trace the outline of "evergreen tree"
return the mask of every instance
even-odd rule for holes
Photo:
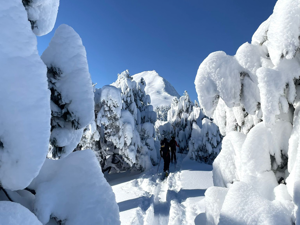
[[[174,98],[172,103],[171,108],[168,113],[168,120],[174,128],[177,142],[178,142],[180,152],[183,152],[188,150],[188,141],[186,141],[190,138],[191,130],[191,125],[188,120],[189,115],[192,111],[193,105],[191,101],[187,92],[186,90],[183,95],[184,96],[181,96],[179,100],[176,98]]]
[[[169,111],[171,107],[167,105],[163,105],[161,106],[157,106],[155,109],[155,111],[157,115],[157,120],[163,121],[167,121],[168,117],[168,111]]]
[[[86,56],[86,52],[79,35],[70,27],[66,25],[61,25],[56,31],[48,47],[42,55],[41,58],[47,66],[48,70],[47,74],[48,78],[49,88],[51,92],[51,110],[52,114],[51,123],[51,127],[50,148],[48,157],[57,158],[65,157],[72,152],[80,141],[85,127],[94,119],[94,100],[93,89],[88,67]]]
[[[147,169],[151,167],[151,159],[154,164],[157,160],[157,154],[153,139],[154,135],[154,124],[156,120],[156,114],[153,110],[153,108],[150,104],[150,97],[146,94],[144,89],[146,84],[143,78],[137,84],[131,77],[128,70],[127,70],[118,75],[118,79],[113,85],[121,89],[121,93],[123,105],[122,106],[123,110],[128,110],[132,115],[135,121],[135,131],[136,133],[133,137],[133,143],[132,148],[136,153],[136,161],[135,168],[142,170]],[[147,125],[145,123],[151,123]]]
[[[299,58],[299,20],[300,12],[299,1],[290,1],[278,0],[271,16],[260,25],[252,37],[252,42],[241,45],[233,57],[221,51],[212,53],[200,64],[195,81],[199,102],[205,113],[215,121],[224,137],[221,152],[213,163],[214,186],[206,190],[207,202],[206,214],[208,223],[230,224],[234,223],[239,224],[264,223],[275,224],[298,224],[300,219],[299,200],[300,181],[299,174],[300,163],[299,144],[300,125],[299,109],[299,73],[300,69]],[[235,201],[242,196],[241,201]],[[253,204],[254,200],[259,204]],[[215,208],[219,208],[216,214]],[[250,212],[258,212],[254,214]]]

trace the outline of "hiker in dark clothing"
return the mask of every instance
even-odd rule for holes
[[[165,139],[161,141],[161,149],[160,153],[162,158],[163,158],[164,162],[164,171],[166,174],[167,177],[169,173],[170,155],[169,144],[166,138],[163,138]]]
[[[172,139],[169,144],[171,149],[171,160],[172,164],[174,162],[176,163],[177,162],[176,155],[176,146],[179,147],[179,146],[176,141],[174,136],[172,136]]]

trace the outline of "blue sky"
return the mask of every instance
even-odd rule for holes
[[[73,27],[81,37],[86,48],[91,76],[94,83],[98,83],[97,87],[112,83],[117,79],[117,74],[128,69],[132,75],[147,70],[155,70],[172,84],[180,95],[187,90],[193,100],[197,98],[195,90],[194,81],[199,65],[211,52],[221,50],[230,55],[234,55],[239,46],[245,42],[251,42],[251,37],[260,24],[269,17],[277,0],[253,0],[249,1],[239,0],[83,0],[61,0],[55,29],[61,24],[67,24]],[[48,45],[54,33],[55,28],[49,35],[37,38],[40,55]]]

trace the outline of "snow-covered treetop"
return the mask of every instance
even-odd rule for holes
[[[110,186],[104,177],[99,164],[94,153],[90,150],[84,150],[71,153],[68,157],[58,160],[53,160],[47,159],[44,164],[39,175],[31,183],[30,188],[36,191],[35,204],[34,212],[38,218],[43,224],[47,224],[52,216],[68,225],[80,225],[84,224],[88,225],[103,224],[119,224],[119,210],[115,200],[115,196]]]
[[[266,124],[274,123],[276,115],[280,114],[280,107],[285,114],[288,109],[288,103],[293,104],[296,94],[296,90],[294,82],[299,76],[299,65],[298,61],[299,55],[297,51],[299,47],[300,26],[299,22],[300,8],[299,1],[289,0],[279,0],[276,4],[272,15],[263,23],[259,27],[252,37],[252,44],[244,43],[238,50],[234,57],[226,55],[224,52],[216,52],[209,55],[199,67],[195,83],[199,101],[205,112],[208,116],[212,116],[220,98],[223,100],[227,107],[231,108],[236,107],[240,107],[244,108],[246,112],[252,115],[256,114],[257,118],[262,117],[257,113],[261,110]]]
[[[79,35],[69,26],[65,25],[61,25],[56,31],[54,36],[51,41],[48,48],[44,52],[41,57],[48,68],[48,76],[49,82],[54,86],[53,91],[59,92],[52,101],[61,108],[63,114],[67,114],[67,121],[70,121],[75,129],[85,128],[94,117],[94,96],[91,79],[90,77],[86,55],[86,51]]]
[[[171,104],[173,97],[177,97],[179,98],[180,96],[173,86],[165,79],[159,75],[156,71],[145,71],[140,73],[139,73],[132,76],[133,80],[137,82],[139,82],[142,77],[145,80],[146,84],[145,90],[146,94],[150,96],[151,98],[151,103],[154,107],[154,108],[162,106],[168,106]]]
[[[272,61],[274,65],[278,65],[283,58],[290,59],[294,58],[299,47],[300,25],[299,17],[300,11],[299,0],[278,0],[274,8],[273,13],[258,29],[255,33],[252,38],[252,44],[261,45],[265,45],[268,49],[269,54]]]
[[[133,90],[136,89],[136,82],[132,80],[132,78],[130,75],[128,70],[124,70],[121,74],[118,74],[118,78],[117,81],[112,84],[114,86],[118,88],[120,88],[122,95],[123,106],[122,108],[131,112],[131,113],[134,117],[136,121],[138,118],[137,106],[136,106],[134,97]]]
[[[29,22],[30,21],[33,32],[37,35],[40,36],[46,35],[53,30],[55,24],[58,11],[59,4],[59,0],[22,0],[23,4],[27,11],[28,17]]]
[[[174,97],[172,101],[171,108],[168,112],[168,121],[170,121],[172,123],[177,123],[181,121],[182,116],[185,112],[186,116],[186,120],[188,116],[192,111],[193,103],[192,103],[188,94],[185,90],[183,96],[180,97],[178,101],[178,98]]]
[[[103,87],[102,86],[101,92],[100,101],[104,108],[102,106],[103,113],[108,110],[112,110],[111,113],[108,114],[109,117],[115,117],[116,119],[121,117],[122,103],[121,94],[119,89],[113,86],[108,85]],[[102,123],[106,124],[104,121]]]
[[[219,98],[222,98],[228,107],[233,107],[239,104],[240,100],[240,91],[241,89],[240,74],[243,70],[234,57],[226,55],[226,53],[219,51],[210,54],[201,64],[198,70],[197,75],[195,80],[196,90],[198,94],[199,103],[203,108],[206,115],[211,117],[218,103]]]
[[[32,180],[37,175],[45,160],[47,154],[50,132],[50,94],[46,75],[47,71],[43,62],[38,55],[36,37],[32,32],[27,19],[26,11],[20,0],[10,0],[1,3],[0,12],[1,17],[0,24],[0,29],[3,31],[0,36],[0,65],[1,71],[0,94],[0,104],[1,106],[0,115],[0,178],[1,186],[7,189],[15,190],[27,187]]]

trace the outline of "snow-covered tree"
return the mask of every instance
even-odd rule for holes
[[[127,70],[118,75],[118,80],[112,84],[121,90],[122,102],[122,109],[129,111],[132,115],[134,119],[135,123],[135,134],[132,141],[136,154],[136,160],[135,167],[139,169],[144,170],[150,168],[152,164],[156,163],[158,159],[157,149],[155,147],[154,137],[155,137],[154,123],[156,122],[156,114],[153,110],[153,108],[150,104],[151,101],[149,96],[145,92],[145,88],[146,84],[143,78],[139,81],[135,82],[130,75],[128,70]]]
[[[189,141],[189,154],[191,158],[201,162],[211,164],[220,152],[222,144],[221,146],[222,137],[217,126],[210,120],[206,118],[204,118],[201,122],[201,127],[195,122],[192,123],[192,130],[191,137]]]
[[[150,154],[150,158],[153,164],[157,163],[158,157],[157,150],[155,146],[155,132],[154,125],[157,119],[157,117],[156,112],[153,111],[153,107],[151,104],[150,106],[151,102],[150,96],[145,93],[146,81],[142,78],[136,83],[136,87],[133,91],[134,96],[138,111],[140,112],[141,120],[141,124],[137,126],[139,127],[140,125],[140,133],[141,143],[143,147],[146,154]]]
[[[81,140],[77,147],[78,150],[91,149],[95,151],[97,150],[95,149],[99,149],[99,146],[97,145],[97,141],[98,143],[100,139],[100,135],[97,129],[97,126],[94,120],[84,129],[83,134]]]
[[[183,95],[179,99],[175,98],[174,97],[173,101],[171,105],[171,109],[168,112],[168,121],[170,122],[174,129],[175,137],[179,145],[179,149],[181,152],[189,150],[188,149],[188,141],[190,137],[191,133],[191,125],[188,120],[188,118],[192,111],[193,107],[193,103],[192,103],[188,94],[186,90]]]
[[[0,52],[1,75],[0,90],[0,102],[1,106],[0,115],[0,182],[2,187],[12,190],[17,190],[26,188],[38,173],[44,163],[47,153],[50,131],[50,94],[47,86],[46,67],[40,58],[37,51],[37,40],[30,27],[25,9],[21,1],[15,0],[4,2],[0,8],[1,17],[0,24],[1,31],[0,40],[1,45]]]
[[[108,168],[110,171],[113,167],[116,172],[127,170],[136,162],[136,151],[137,147],[133,141],[138,135],[135,129],[135,124],[133,116],[126,110],[122,110],[122,101],[121,94],[120,90],[112,86],[105,86],[101,89],[99,101],[101,101],[95,105],[99,105],[99,111],[97,114],[97,123],[99,127],[100,133],[100,141],[99,152],[101,160],[102,167],[105,172]]]
[[[0,119],[0,208],[0,218],[1,224],[21,224],[25,225],[56,224],[74,225],[79,224],[119,224],[119,211],[111,188],[104,178],[94,153],[89,150],[73,153],[61,160],[46,159],[51,131],[51,100],[47,79],[47,67],[38,54],[36,37],[32,31],[30,20],[36,19],[36,32],[42,32],[38,35],[50,32],[54,24],[58,6],[58,1],[41,1],[37,0],[29,1],[10,0],[1,3],[0,12],[1,16],[0,25],[0,62],[1,66],[0,99],[1,106]],[[56,59],[62,59],[65,52],[61,52],[62,55],[56,55]],[[87,126],[80,119],[77,125]],[[29,17],[36,13],[41,13],[40,18],[36,15]],[[82,105],[87,110],[91,110],[86,105]],[[71,96],[60,95],[65,99]],[[42,17],[49,21],[42,21]],[[64,71],[64,66],[59,71]],[[63,89],[66,93],[70,90]],[[70,107],[68,112],[72,112]]]
[[[173,135],[179,144],[181,152],[187,152],[190,158],[198,161],[211,164],[221,150],[221,146],[222,136],[217,126],[203,114],[203,113],[196,100],[194,105],[190,100],[188,93],[185,91],[182,97],[178,98],[173,98],[172,104],[168,113],[168,121],[156,121],[155,128],[157,136],[160,140],[167,138],[169,141]]]
[[[169,111],[171,107],[168,105],[164,105],[160,106],[157,106],[155,109],[155,111],[157,115],[157,120],[163,121],[167,121],[168,111]]]
[[[66,25],[61,25],[56,31],[48,47],[44,52],[41,57],[48,69],[47,76],[48,76],[49,88],[51,92],[51,109],[52,113],[51,124],[51,132],[49,157],[58,158],[65,157],[74,150],[81,139],[84,129],[94,118],[94,97],[92,84],[89,72],[85,49],[82,43],[80,36],[70,27]]]
[[[33,31],[36,35],[41,36],[51,32],[54,27],[57,15],[57,13],[59,5],[59,0],[22,0],[22,2],[24,6],[27,11],[28,19],[30,21],[31,27]]]
[[[300,8],[299,1],[289,0],[278,0],[271,16],[259,26],[258,30],[253,35],[251,44],[245,43],[238,49],[235,56],[229,56],[222,52],[215,52],[209,55],[200,65],[195,81],[199,101],[206,115],[213,118],[215,123],[219,126],[222,134],[226,135],[223,141],[221,152],[213,163],[213,175],[215,187],[209,188],[206,193],[206,214],[208,224],[299,224],[300,189],[299,116],[299,87],[300,65],[299,44]]]

